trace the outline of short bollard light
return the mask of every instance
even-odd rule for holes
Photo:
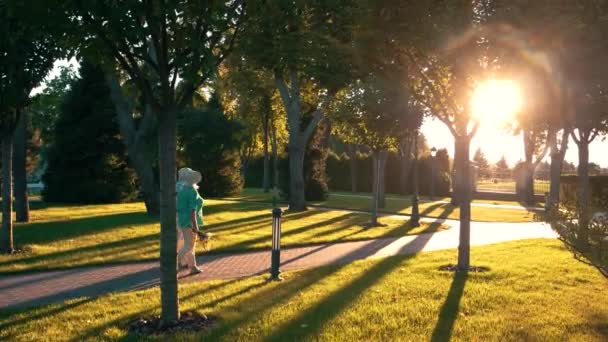
[[[280,246],[281,226],[281,222],[282,210],[279,208],[274,208],[272,212],[272,239],[271,262],[271,269],[270,271],[271,275],[269,280],[282,280],[281,273],[279,269],[280,261]]]

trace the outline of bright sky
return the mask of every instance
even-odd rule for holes
[[[471,159],[477,148],[481,147],[483,152],[490,163],[495,163],[504,155],[507,161],[512,168],[520,159],[524,160],[523,140],[521,136],[514,136],[499,128],[486,125],[481,127],[471,144]],[[444,124],[436,119],[426,118],[422,127],[422,131],[426,138],[430,147],[443,148],[447,148],[449,153],[453,158],[454,148],[454,141],[450,132]],[[608,167],[608,140],[602,142],[600,138],[597,138],[590,146],[590,161],[598,164],[603,167]],[[566,160],[578,165],[578,154],[576,146],[571,140],[566,155]]]
[[[521,134],[514,136],[504,128],[525,105],[525,98],[518,83],[511,80],[489,80],[478,85],[472,97],[471,102],[473,114],[481,123],[478,131],[471,143],[471,159],[477,149],[481,147],[481,149],[490,163],[496,163],[503,155],[512,168],[520,160],[524,159],[524,148]],[[431,147],[442,148],[447,148],[451,156],[453,156],[454,140],[448,128],[438,120],[428,119],[423,123],[422,131]],[[590,160],[604,167],[608,166],[608,141],[602,141],[600,136],[590,146]],[[566,154],[566,160],[577,165],[578,161],[577,145],[571,140]],[[544,160],[549,160],[548,155]]]

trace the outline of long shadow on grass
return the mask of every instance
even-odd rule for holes
[[[351,214],[347,213],[339,216],[305,225],[294,229],[283,231],[281,233],[281,238],[283,239],[290,236],[327,225],[335,224],[347,219]],[[270,242],[272,237],[272,232],[269,226],[268,233],[258,237],[233,244],[225,247],[225,249],[232,250],[249,248],[258,243],[266,242]],[[317,211],[306,211],[306,212],[287,215],[283,224],[294,219],[301,219],[304,213],[309,213],[308,216],[322,213]],[[293,216],[298,215],[298,218]]]
[[[51,253],[36,255],[28,257],[16,259],[10,259],[4,262],[0,262],[0,266],[4,266],[17,263],[26,264],[34,264],[39,262],[70,257],[82,259],[86,259],[87,253],[107,250],[109,252],[117,248],[126,248],[128,247],[134,250],[141,247],[143,243],[155,241],[159,241],[159,234],[151,234],[142,236],[95,245],[67,250]],[[90,263],[85,263],[76,266],[92,265]],[[17,272],[5,272],[8,273],[24,273],[16,271]],[[54,269],[60,269],[60,267],[50,267]]]
[[[46,222],[38,222],[27,224],[17,226],[15,230],[15,240],[22,244],[40,244],[76,238],[119,228],[126,226],[130,226],[157,223],[158,219],[150,216],[143,212],[131,212],[109,215],[97,216],[66,220]]]
[[[263,227],[266,225],[270,231],[272,215],[269,210],[268,214],[263,214],[252,217],[253,221],[250,221],[246,218],[234,220],[228,220],[224,222],[205,226],[205,229],[208,229],[213,232],[221,231],[222,233],[231,234],[241,233],[258,229]],[[321,213],[319,212],[309,211],[294,213],[284,218],[287,220],[295,220],[313,216]],[[234,225],[240,225],[237,227]]]
[[[78,336],[72,339],[73,342],[87,340],[99,335],[106,329],[113,327],[124,328],[128,322],[137,318],[141,318],[145,315],[149,315],[155,310],[159,309],[158,300],[153,300],[154,305],[143,310],[116,318],[99,326],[91,327]],[[209,286],[201,286],[201,288],[186,295],[180,295],[179,299],[181,308],[187,307],[187,301],[195,297],[209,293],[238,282],[241,279],[231,279],[233,280],[224,281],[218,284]],[[265,284],[265,282],[261,282],[254,286],[247,287],[247,292]],[[246,292],[241,289],[231,295],[232,299],[236,296],[244,294]],[[134,335],[126,335],[125,337],[119,340],[134,340]],[[229,300],[228,295],[222,300]],[[221,303],[217,298],[214,302]]]
[[[220,326],[211,331],[209,336],[210,340],[219,339],[262,316],[265,311],[281,306],[291,298],[307,288],[338,272],[350,262],[370,256],[392,243],[395,239],[381,239],[374,240],[358,249],[351,252],[341,258],[333,265],[298,273],[294,278],[283,283],[278,286],[272,286],[250,297],[222,310],[242,312],[238,318],[222,322]],[[387,273],[402,263],[404,257],[395,257],[382,260],[364,275],[338,294],[331,295],[329,299],[324,301],[293,320],[285,324],[274,333],[271,337],[282,340],[295,340],[287,337],[301,330],[301,320],[306,317],[306,322],[309,326],[304,336],[311,336],[319,331],[323,322],[338,314],[366,288],[370,286]],[[420,251],[431,237],[431,234],[423,234],[418,236],[402,249],[408,248],[413,253]],[[315,321],[318,325],[311,324],[311,321]],[[319,313],[323,314],[315,317]]]
[[[460,301],[463,295],[465,284],[468,276],[468,272],[456,272],[450,287],[447,297],[440,310],[438,320],[432,334],[431,341],[435,342],[446,341],[450,340],[455,322],[458,316]]]
[[[369,269],[361,273],[361,276],[327,297],[317,304],[301,313],[296,317],[278,327],[267,339],[271,341],[304,340],[309,337],[317,336],[321,331],[324,325],[336,317],[368,289],[381,280],[399,266],[403,266],[405,260],[412,258],[413,254],[404,256],[396,256],[384,258]],[[421,234],[409,243],[402,247],[399,252],[405,251],[416,245],[417,250],[421,250],[431,238],[432,234]],[[302,324],[306,324],[307,328],[302,330]]]
[[[17,310],[13,309],[6,309],[0,310],[0,317],[7,315],[7,321],[4,323],[0,323],[0,331],[5,331],[9,328],[31,322],[35,320],[47,318],[59,314],[68,310],[74,309],[93,300],[92,298],[83,298],[68,304],[66,304],[56,307],[51,306],[43,309],[34,314],[28,314],[29,310],[25,310],[21,309]],[[23,318],[15,319],[11,319],[11,316],[17,313],[27,313]],[[10,335],[8,336],[4,336],[8,341],[16,336]]]

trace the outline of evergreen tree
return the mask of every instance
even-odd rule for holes
[[[481,149],[482,148],[478,148],[475,153],[473,159],[477,166],[479,171],[479,176],[482,177],[488,177],[489,175],[489,164],[487,159]]]
[[[48,167],[43,177],[45,188],[42,194],[45,201],[77,203],[111,203],[133,200],[137,197],[135,172],[127,165],[125,147],[121,141],[116,120],[115,108],[111,101],[109,91],[106,85],[103,70],[99,67],[83,61],[80,70],[80,78],[75,80],[61,106],[60,116],[56,124],[54,142],[49,151]]]
[[[179,135],[178,139],[179,153],[178,167],[185,166],[201,172],[202,178],[199,191],[204,196],[218,197],[237,194],[242,190],[243,182],[240,171],[241,164],[238,150],[244,141],[245,133],[243,125],[226,117],[217,96],[213,95],[208,103],[202,109],[190,109],[183,113],[179,119]]]
[[[497,177],[506,177],[510,170],[509,166],[504,156],[502,156],[500,160],[496,163],[496,167]]]

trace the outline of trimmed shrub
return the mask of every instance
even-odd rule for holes
[[[603,207],[603,203],[608,203],[608,176],[603,175],[601,176],[589,176],[590,190],[590,207],[599,209],[602,208],[605,210],[608,208]],[[570,203],[576,203],[577,201],[579,181],[578,176],[574,175],[569,175],[560,177],[560,200]]]

